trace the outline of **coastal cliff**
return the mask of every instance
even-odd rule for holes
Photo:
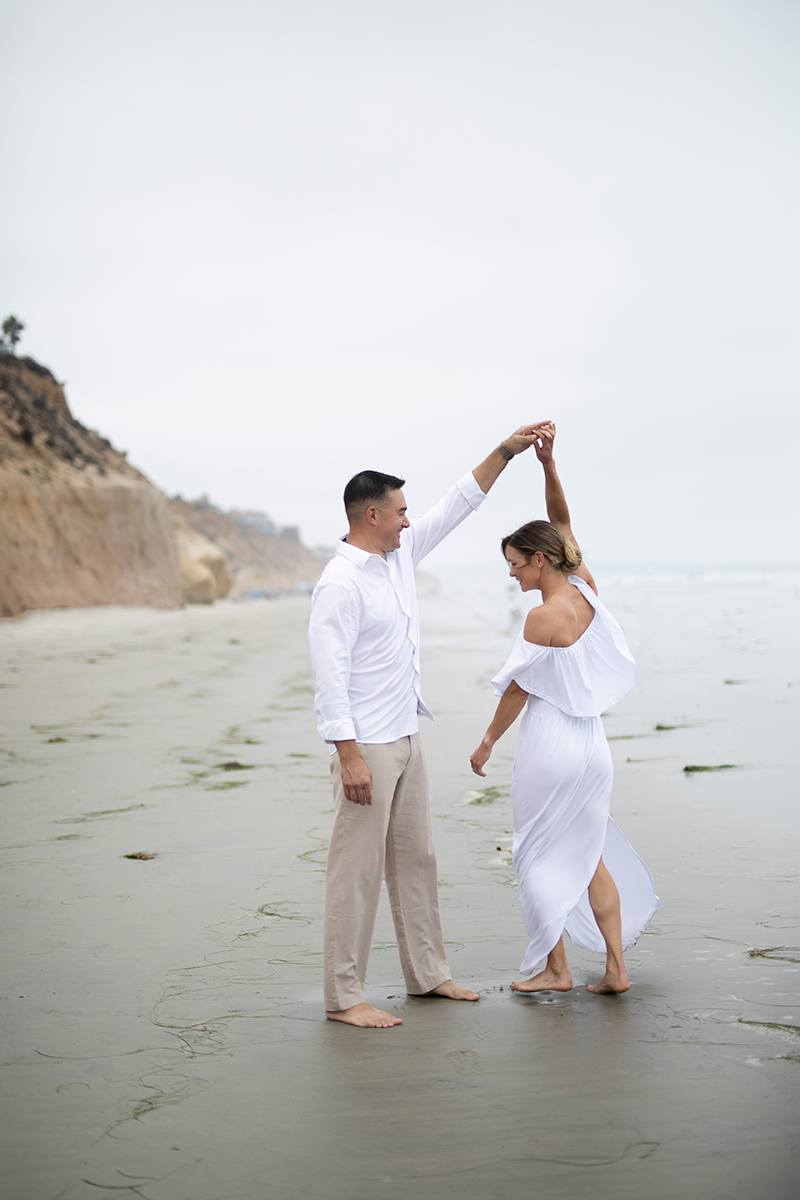
[[[13,616],[30,609],[102,605],[141,605],[172,608],[188,602],[210,602],[232,592],[240,596],[256,590],[284,590],[316,579],[323,562],[294,537],[278,531],[271,537],[239,525],[232,515],[176,500],[171,502],[105,438],[72,416],[63,388],[51,372],[34,360],[0,352],[0,616]]]
[[[279,528],[262,512],[222,511],[204,498],[191,502],[176,497],[170,503],[173,521],[192,530],[196,536],[217,547],[223,552],[231,578],[231,596],[236,597],[273,592],[308,585],[316,581],[325,562],[318,554],[304,546],[295,528]]]
[[[63,389],[51,372],[33,360],[0,353],[0,614],[8,617],[29,609],[114,604],[174,607],[183,601],[178,551],[165,498],[107,440],[72,417]]]

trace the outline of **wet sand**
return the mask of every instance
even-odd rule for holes
[[[629,630],[641,666],[638,689],[607,718],[617,770],[614,815],[654,872],[663,907],[628,959],[635,986],[624,998],[592,998],[581,985],[598,974],[597,956],[572,952],[577,987],[570,995],[513,996],[508,990],[525,946],[510,863],[509,773],[514,735],[497,752],[484,782],[466,764],[493,704],[486,685],[510,639],[507,610],[467,591],[454,608],[442,596],[425,601],[424,685],[439,719],[424,730],[433,790],[443,918],[455,977],[481,990],[479,1005],[406,999],[385,901],[370,966],[370,995],[405,1019],[394,1031],[359,1032],[321,1021],[320,949],[324,859],[331,818],[327,756],[313,728],[303,598],[164,613],[136,610],[89,610],[35,615],[0,626],[3,726],[0,784],[4,934],[3,1158],[5,1190],[17,1200],[142,1197],[146,1200],[213,1200],[272,1197],[508,1197],[521,1191],[570,1197],[794,1197],[800,1183],[800,917],[796,764],[800,689],[797,582],[783,579],[611,585],[603,593]],[[686,774],[685,765],[734,767]]]

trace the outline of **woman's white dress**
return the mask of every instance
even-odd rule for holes
[[[569,580],[595,609],[593,620],[579,640],[565,648],[527,643],[521,631],[504,666],[491,682],[501,696],[513,680],[529,694],[520,729],[511,787],[514,831],[513,860],[519,883],[519,897],[530,940],[520,971],[528,974],[552,950],[564,931],[577,946],[604,952],[605,944],[589,904],[587,887],[602,857],[620,893],[623,948],[634,945],[659,905],[651,874],[609,814],[614,768],[600,715],[632,689],[636,667],[621,627],[582,578],[569,576]]]

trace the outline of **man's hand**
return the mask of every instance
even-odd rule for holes
[[[355,742],[340,743],[337,747],[339,754],[342,780],[345,796],[348,801],[362,805],[371,805],[373,784],[370,770]]]
[[[525,451],[532,445],[537,445],[545,437],[552,424],[549,420],[523,426],[503,440],[472,472],[474,478],[483,493],[487,494],[509,462],[511,458]]]
[[[514,455],[518,455],[526,450],[532,445],[538,445],[538,441],[545,437],[547,429],[554,428],[552,421],[547,420],[532,424],[523,426],[503,440],[502,445],[506,447],[508,451]]]

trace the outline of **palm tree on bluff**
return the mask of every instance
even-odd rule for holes
[[[12,314],[5,319],[2,325],[2,331],[10,346],[12,353],[16,353],[16,346],[19,341],[25,325]]]

